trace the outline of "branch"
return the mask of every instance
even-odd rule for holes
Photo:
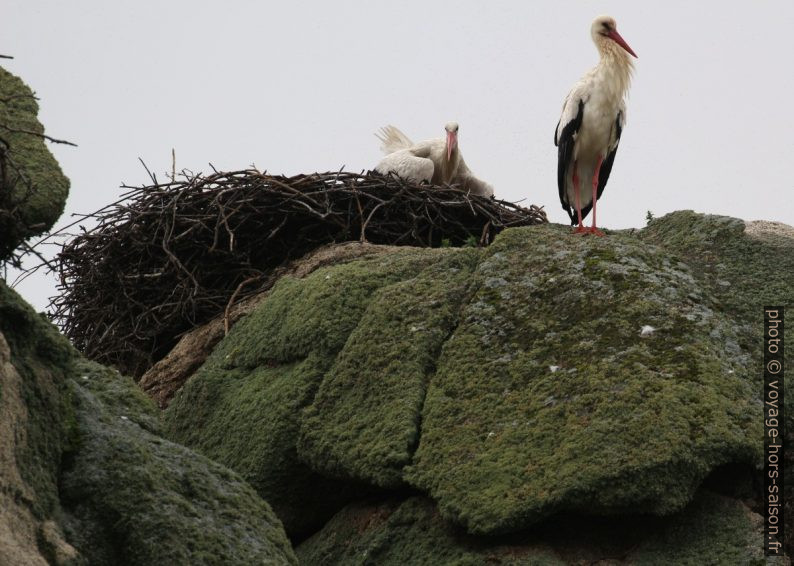
[[[6,104],[14,100],[19,99],[24,99],[41,100],[34,94],[23,93],[25,94],[16,94],[9,96],[5,98],[0,98],[0,102],[6,103]]]
[[[51,301],[52,316],[79,350],[92,358],[137,377],[168,353],[182,334],[219,316],[226,331],[232,323],[235,304],[262,290],[262,283],[288,263],[329,244],[361,240],[381,244],[429,247],[486,244],[507,227],[547,223],[544,210],[472,195],[456,187],[419,185],[392,175],[340,171],[288,177],[269,175],[251,168],[234,172],[186,173],[160,184],[143,162],[152,184],[139,187],[125,186],[121,200],[76,220],[95,224],[65,243],[55,261],[62,293]],[[172,153],[171,177],[175,177]]]
[[[0,127],[8,131],[15,133],[19,133],[31,135],[44,139],[53,143],[59,144],[63,144],[72,146],[77,147],[77,144],[64,140],[57,139],[42,133],[37,132],[29,130],[18,128],[13,128],[4,124],[0,123]]]

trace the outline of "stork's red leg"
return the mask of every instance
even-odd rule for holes
[[[578,219],[578,226],[574,229],[574,233],[586,233],[587,229],[583,225],[583,221],[581,209],[580,186],[577,171],[577,162],[574,160],[573,169],[573,181],[575,197],[575,203]]]
[[[605,234],[597,228],[596,219],[597,190],[599,181],[600,169],[602,162],[602,158],[599,156],[592,181],[592,225],[588,231],[588,232],[598,236],[604,236]]]

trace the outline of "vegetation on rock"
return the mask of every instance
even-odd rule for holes
[[[481,254],[480,250],[471,249],[444,255],[408,279],[379,289],[325,376],[313,402],[303,414],[298,445],[299,456],[316,470],[332,476],[353,478],[382,487],[396,487],[402,484],[402,469],[410,462],[419,439],[421,417],[428,380],[436,371],[436,363],[442,346],[457,326],[461,309],[471,293],[473,271]]]
[[[304,279],[284,278],[279,281],[263,304],[234,326],[227,338],[220,343],[206,363],[177,395],[165,413],[165,421],[170,438],[191,447],[241,473],[275,509],[290,534],[299,538],[317,528],[354,494],[362,491],[352,482],[341,482],[319,475],[299,460],[296,446],[301,412],[314,398],[320,383],[369,306],[377,300],[377,289],[397,282],[430,265],[444,253],[440,250],[400,249],[391,254],[317,270]]]
[[[731,308],[719,291],[725,286],[712,272],[733,265],[710,238],[701,246],[714,254],[695,255],[696,245],[677,250],[674,240],[698,221],[694,234],[733,225],[738,221],[696,215],[683,223],[678,213],[652,221],[646,230],[614,233],[604,239],[571,237],[567,228],[549,225],[505,230],[489,248],[410,249],[319,270],[304,279],[283,278],[257,307],[236,326],[174,400],[165,415],[167,434],[240,472],[268,500],[298,539],[357,491],[416,489],[434,498],[442,518],[474,537],[532,532],[560,516],[649,514],[664,518],[691,511],[699,486],[712,472],[732,466],[753,470],[761,461],[760,349],[750,345],[753,307],[761,282],[737,258],[753,251],[760,257],[769,251],[735,226],[724,237],[724,246],[737,249],[735,284],[746,290],[731,296]],[[299,513],[315,497],[320,480],[336,486],[310,521]],[[779,278],[767,296],[785,299],[792,294],[791,283]],[[776,244],[786,266],[794,260],[791,244]]]
[[[0,455],[0,563],[147,565],[157,563],[180,564],[293,564],[297,562],[280,523],[267,504],[234,472],[160,436],[159,412],[129,378],[81,358],[55,328],[0,281]]]
[[[73,350],[65,339],[0,280],[0,563],[42,565],[57,555],[64,557],[75,555],[52,520],[59,512],[58,471],[62,451],[69,441],[69,420],[72,412],[66,382],[69,376]]]
[[[61,481],[62,499],[67,518],[66,531],[68,539],[82,552],[87,564],[95,565],[208,564],[276,564],[296,563],[291,547],[278,520],[269,507],[239,475],[183,447],[162,439],[158,434],[158,411],[130,379],[92,362],[81,362],[78,366],[79,379],[72,386],[75,397],[77,448],[66,454]]]
[[[69,188],[69,181],[63,174],[57,162],[45,144],[42,125],[37,121],[38,105],[32,91],[18,78],[0,67],[0,262],[8,261],[18,263],[13,252],[24,240],[49,230],[63,212]]]
[[[638,508],[648,513],[667,514],[682,508],[711,469],[728,462],[756,463],[760,457],[761,415],[747,357],[724,346],[736,342],[730,318],[712,309],[687,268],[659,248],[642,243],[633,235],[614,234],[608,239],[571,238],[557,226],[508,230],[498,238],[476,270],[482,285],[462,313],[462,323],[445,345],[430,384],[423,412],[421,440],[406,479],[438,500],[442,513],[478,533],[515,532],[552,513],[575,510],[614,513]],[[643,325],[656,329],[651,335],[642,336]]]
[[[324,528],[296,548],[302,564],[391,565],[435,565],[476,566],[487,564],[510,566],[562,566],[566,564],[589,564],[678,565],[727,564],[760,565],[768,564],[763,557],[761,517],[750,511],[740,502],[704,491],[684,511],[666,518],[634,516],[596,520],[580,517],[561,518],[532,531],[512,536],[492,537],[473,536],[443,519],[430,499],[419,497],[357,502],[340,511]]]

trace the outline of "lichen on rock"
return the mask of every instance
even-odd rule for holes
[[[694,275],[722,312],[729,313],[734,322],[738,343],[733,345],[750,356],[752,361],[745,377],[755,382],[759,392],[761,385],[753,376],[760,376],[763,358],[763,312],[765,307],[790,306],[794,303],[794,285],[791,280],[794,269],[794,228],[785,224],[760,221],[746,222],[734,218],[698,214],[691,211],[677,211],[654,221],[640,234],[644,240],[661,246],[678,256],[690,266]],[[794,434],[794,379],[784,379],[786,453],[785,500],[787,516],[794,515]],[[794,544],[794,521],[787,521],[786,541],[790,550]],[[794,347],[784,349],[784,367],[794,367]],[[793,326],[788,324],[785,337],[790,341]]]
[[[607,239],[570,238],[565,230],[550,226],[505,231],[491,247],[476,272],[483,284],[462,313],[463,321],[444,348],[431,381],[423,414],[422,437],[407,479],[436,498],[443,513],[478,533],[514,532],[553,513],[576,510],[615,513],[635,509],[664,515],[682,508],[711,469],[729,461],[755,462],[759,459],[760,410],[751,381],[746,378],[750,358],[723,346],[736,341],[730,319],[711,308],[686,266],[673,260],[662,249],[644,244],[632,235],[614,235]],[[640,335],[644,324],[658,329],[651,338]]]

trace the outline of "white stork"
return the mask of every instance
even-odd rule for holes
[[[421,142],[415,144],[397,128],[391,125],[382,128],[376,136],[382,142],[381,149],[387,155],[376,165],[375,170],[383,174],[394,173],[401,177],[414,182],[428,182],[435,185],[460,185],[462,189],[487,198],[493,195],[493,188],[487,183],[474,176],[463,159],[458,146],[458,123],[450,122],[445,125],[446,136]]]
[[[596,202],[601,196],[610,174],[626,117],[626,111],[624,98],[629,88],[633,65],[629,56],[638,57],[616,30],[616,21],[610,16],[599,16],[592,22],[591,35],[600,55],[600,62],[580,79],[565,99],[561,117],[556,128],[554,141],[558,149],[558,185],[561,204],[570,217],[572,225],[577,225],[574,233],[590,233],[603,236],[596,224]],[[583,219],[593,208],[592,225],[589,229],[583,226]],[[591,180],[592,191],[580,185],[580,180]]]

